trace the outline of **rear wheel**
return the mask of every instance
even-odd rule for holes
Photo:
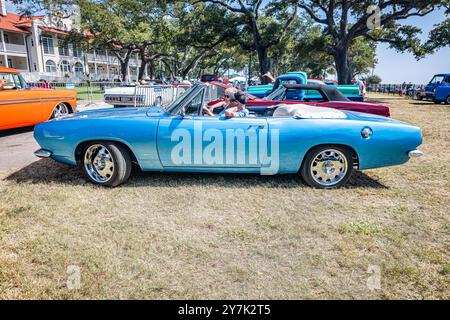
[[[446,101],[446,104],[450,105],[450,94],[446,99],[445,103]]]
[[[130,175],[132,167],[132,163],[130,155],[127,149],[117,143],[105,141],[96,141],[88,144],[84,149],[82,155],[82,160],[81,164],[82,170],[87,179],[93,183],[104,186],[113,187],[120,185],[128,179]]]
[[[341,146],[326,145],[313,148],[306,156],[301,169],[301,176],[308,185],[315,188],[328,189],[338,188],[344,185],[350,177],[353,171],[353,153],[348,149]]]

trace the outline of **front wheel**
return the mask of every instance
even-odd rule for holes
[[[445,101],[447,105],[450,105],[450,97],[449,95],[446,99],[446,101]]]
[[[353,171],[353,154],[349,149],[339,146],[327,145],[329,146],[321,146],[313,148],[305,157],[301,170],[301,176],[308,185],[315,188],[328,189],[338,188],[344,185],[350,177]]]
[[[129,178],[132,167],[132,162],[128,150],[121,145],[113,142],[103,141],[96,141],[88,144],[83,150],[81,167],[84,174],[89,181],[95,184],[111,187],[117,186],[125,182]]]

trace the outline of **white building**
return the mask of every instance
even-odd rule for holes
[[[87,79],[111,81],[119,77],[120,65],[116,57],[106,50],[96,50],[92,52],[84,52],[75,44],[64,45],[62,40],[72,28],[74,22],[70,19],[56,19],[51,16],[22,17],[18,14],[7,12],[4,0],[0,0],[0,66],[6,66],[20,70],[28,82],[32,82],[43,78],[49,81],[67,81],[74,82]],[[127,78],[132,81],[136,80],[139,70],[140,62],[137,53],[130,59]]]

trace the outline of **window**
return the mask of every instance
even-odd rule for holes
[[[52,73],[56,72],[57,69],[56,66],[55,62],[51,60],[47,60],[45,67],[46,71],[47,72]]]
[[[106,53],[105,52],[105,50],[99,49],[97,51],[96,49],[96,54],[97,56],[102,55],[103,57]]]
[[[5,43],[9,43],[9,35],[8,34],[4,34],[4,41]]]
[[[26,84],[24,80],[22,79],[20,75],[16,74],[8,73],[0,73],[0,80],[3,80],[4,83],[2,88],[0,88],[4,90],[8,90],[21,89],[26,88]]]
[[[432,79],[430,83],[433,84],[437,84],[442,82],[444,78],[445,77],[441,75],[437,75],[439,76],[436,76]]]
[[[82,52],[80,46],[74,43],[73,46],[73,56],[76,57],[80,57],[82,56]]]
[[[70,65],[68,61],[64,60],[63,60],[60,65],[60,70],[63,72],[68,72],[72,71],[70,69]]]
[[[77,62],[76,64],[75,62],[74,69],[75,73],[80,74],[82,74],[84,71],[83,65],[79,62]]]
[[[54,52],[53,39],[51,38],[52,37],[42,36],[42,43],[43,49],[45,54],[54,54]]]
[[[59,41],[58,39],[58,43],[59,55],[64,56],[69,56],[69,48],[67,43],[65,43],[65,41],[60,39]]]
[[[29,39],[31,40],[31,46],[34,46],[34,42],[33,39]]]

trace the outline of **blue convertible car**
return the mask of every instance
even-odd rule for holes
[[[168,171],[276,174],[299,173],[308,185],[319,188],[336,188],[344,185],[355,169],[361,170],[403,164],[411,158],[423,154],[416,149],[422,142],[421,130],[417,127],[399,121],[384,117],[299,104],[274,106],[250,110],[249,117],[231,118],[220,116],[207,116],[203,114],[203,108],[207,102],[218,98],[219,92],[207,83],[197,83],[167,107],[108,109],[81,112],[36,125],[34,135],[41,148],[34,153],[39,157],[50,157],[57,161],[72,165],[79,165],[88,180],[96,184],[114,187],[128,180],[133,163],[145,171]]]

